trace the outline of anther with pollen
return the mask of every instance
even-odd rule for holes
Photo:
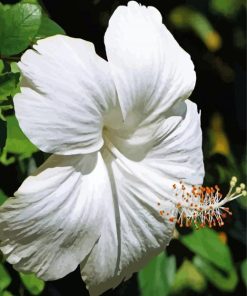
[[[231,178],[229,191],[224,198],[218,185],[211,187],[206,186],[186,185],[181,181],[177,184],[173,184],[172,188],[174,192],[174,198],[169,200],[175,204],[174,209],[165,212],[162,208],[162,200],[158,202],[160,216],[171,222],[177,222],[180,227],[189,227],[193,224],[196,228],[208,226],[210,227],[221,226],[225,225],[223,219],[232,214],[229,207],[225,207],[225,204],[247,194],[245,188],[245,184],[242,183],[236,187],[237,181],[236,176]]]

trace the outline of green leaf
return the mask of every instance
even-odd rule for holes
[[[198,37],[203,41],[210,51],[215,51],[219,49],[222,45],[222,41],[221,37],[217,31],[215,31],[208,18],[200,12],[185,5],[183,6],[177,6],[171,11],[169,15],[169,19],[173,26],[177,28],[182,30],[187,29],[193,30]]]
[[[39,279],[33,274],[26,274],[20,273],[20,277],[24,285],[29,292],[33,295],[39,295],[43,290],[45,285],[44,281],[43,281]]]
[[[211,0],[210,3],[210,7],[212,11],[222,15],[226,17],[233,17],[237,14],[240,9],[242,5],[246,1],[240,0]]]
[[[7,197],[1,189],[0,190],[0,207],[7,199]]]
[[[21,3],[25,3],[34,4],[39,4],[39,0],[21,0]]]
[[[195,265],[205,276],[214,286],[223,291],[229,292],[234,291],[238,282],[238,279],[236,271],[234,267],[231,268],[228,272],[224,273],[221,272],[214,267],[209,261],[198,256],[194,256],[193,262]]]
[[[0,291],[2,291],[8,287],[11,282],[11,278],[6,270],[3,265],[4,264],[0,264]]]
[[[0,75],[0,100],[3,100],[7,98],[5,97],[12,95],[12,96],[16,93],[18,84],[19,82],[20,75],[19,73],[15,73],[9,72],[10,73],[5,73]]]
[[[0,294],[2,296],[15,296],[10,292],[5,290],[5,292],[4,290],[2,294]]]
[[[4,61],[0,59],[0,72],[1,74],[4,70],[5,66]]]
[[[185,260],[181,266],[176,274],[174,282],[172,288],[172,292],[176,293],[180,293],[185,291],[183,290],[192,290],[196,292],[202,292],[206,287],[206,281],[204,277],[190,261],[186,260]]]
[[[11,97],[8,97],[4,100],[0,100],[0,129],[2,129],[2,125],[4,127],[2,124],[2,122],[5,122],[6,120],[4,112],[9,110],[13,109],[13,107]],[[4,138],[6,134],[5,132],[4,132],[3,131]],[[2,136],[1,134],[0,137]],[[1,138],[0,140],[1,142]]]
[[[14,156],[8,157],[8,155],[5,149],[3,149],[2,154],[0,156],[0,163],[4,164],[3,165],[7,166],[14,163],[16,160]]]
[[[10,64],[5,60],[0,60],[0,74],[6,73],[8,72],[12,72]]]
[[[47,16],[46,15],[42,15],[41,24],[38,32],[36,36],[35,35],[35,39],[40,39],[58,34],[66,35],[64,34],[66,34],[64,30],[56,23]]]
[[[230,251],[227,245],[222,242],[219,237],[217,233],[211,229],[205,228],[192,232],[194,233],[186,235],[181,237],[181,242],[189,249],[195,253],[201,256],[210,262],[214,264],[219,268],[225,271],[230,271],[233,267],[233,265]]]
[[[14,73],[20,73],[20,70],[16,62],[11,62],[10,64],[11,72]]]
[[[176,264],[175,257],[173,256],[168,257],[164,252],[156,257],[143,269],[138,273],[138,277],[140,288],[142,292],[142,296],[151,296],[149,295],[163,296],[168,295],[174,279],[176,270]]]
[[[23,154],[28,157],[32,155],[34,152],[38,151],[37,147],[33,145],[23,133],[20,128],[17,120],[15,116],[13,115],[7,117],[7,139],[5,149],[8,153],[21,154]]]
[[[247,288],[247,259],[246,259],[242,262],[241,267],[241,275],[244,283]]]
[[[17,54],[25,50],[31,43],[33,39],[37,33],[40,26],[41,20],[41,9],[38,5],[23,3],[25,4],[20,3],[13,5],[6,8],[5,5],[0,6],[0,55],[5,56],[9,56]]]

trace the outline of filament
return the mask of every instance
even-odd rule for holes
[[[181,180],[178,184],[172,184],[176,202],[176,210],[166,211],[162,209],[162,202],[157,203],[160,209],[159,212],[162,217],[168,218],[170,222],[176,222],[181,227],[185,226],[189,227],[193,224],[196,228],[208,226],[213,227],[218,226],[222,227],[224,223],[223,219],[228,215],[233,215],[229,208],[230,207],[225,207],[225,204],[247,194],[245,188],[245,184],[242,183],[236,187],[237,180],[236,176],[231,178],[229,191],[224,198],[218,185],[211,187],[199,186],[193,185],[188,188],[185,185]]]

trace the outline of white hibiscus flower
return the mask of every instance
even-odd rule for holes
[[[155,8],[142,6],[132,1],[126,6],[119,6],[111,17],[105,36],[105,43],[108,61],[103,60],[95,52],[94,47],[90,42],[58,35],[39,41],[33,50],[26,50],[19,64],[23,77],[21,91],[14,99],[16,115],[22,129],[31,141],[43,151],[54,154],[31,176],[26,179],[16,193],[0,208],[0,248],[6,258],[17,270],[36,273],[43,280],[55,280],[73,271],[80,264],[82,278],[86,283],[91,295],[98,295],[129,277],[149,260],[163,250],[170,241],[175,223],[161,215],[159,206],[176,215],[176,196],[172,190],[172,185],[180,180],[189,185],[201,184],[204,176],[200,119],[196,105],[187,99],[194,88],[196,77],[190,56],[181,48],[164,25],[160,14]]]

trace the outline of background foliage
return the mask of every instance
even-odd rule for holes
[[[232,175],[236,175],[242,182],[246,180],[246,163],[247,157],[245,147],[246,138],[245,67],[246,30],[245,25],[246,2],[242,0],[165,0],[163,1],[138,1],[143,4],[155,6],[160,10],[168,27],[182,46],[191,54],[197,73],[197,85],[192,97],[202,111],[202,126],[204,134],[204,151],[206,170],[205,184],[222,184],[222,191],[227,191],[228,183]],[[20,1],[0,1],[0,160],[0,204],[17,189],[25,177],[44,161],[45,157],[25,136],[20,129],[13,110],[12,98],[19,90],[20,75],[16,62],[18,62],[22,53],[39,39],[56,34],[64,34],[89,40],[94,43],[99,54],[105,58],[103,36],[109,18],[115,7],[128,1],[101,0],[53,1],[24,0]],[[247,285],[246,232],[246,200],[239,200],[232,204],[233,216],[226,219],[225,227],[218,229],[204,229],[197,231],[193,229],[177,229],[175,237],[165,252],[157,257],[141,271],[114,291],[108,292],[104,295],[141,295],[145,296],[192,295],[243,295]],[[20,274],[2,259],[0,266],[0,296],[47,295],[88,295],[77,271],[58,281],[45,283],[32,275]]]

